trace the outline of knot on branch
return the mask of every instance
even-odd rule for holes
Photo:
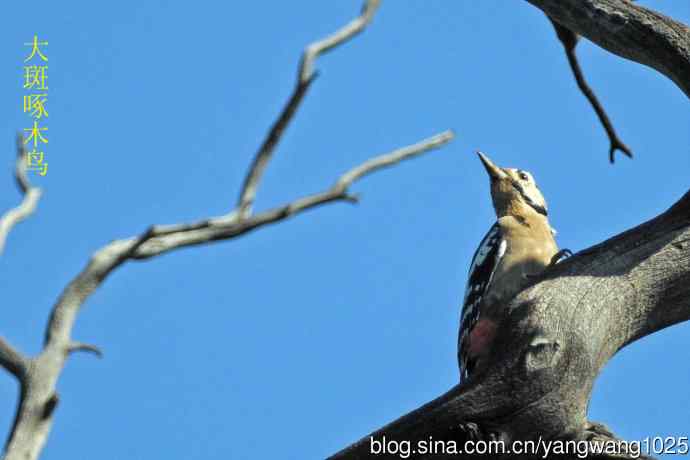
[[[480,441],[487,442],[507,442],[509,437],[507,433],[499,430],[495,427],[490,427],[488,424],[472,422],[462,422],[451,429],[451,432],[459,435],[457,440],[463,443],[469,441],[471,441],[475,443]]]
[[[559,342],[545,337],[537,337],[530,342],[525,354],[525,364],[528,372],[551,367],[555,364],[561,353],[561,346]]]
[[[50,418],[52,415],[59,402],[59,397],[57,393],[53,393],[48,399],[45,403],[43,407],[43,411],[40,417],[44,420]]]

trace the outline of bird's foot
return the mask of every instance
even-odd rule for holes
[[[461,423],[461,424],[457,426],[457,430],[464,434],[468,440],[475,441],[482,439],[482,434],[479,427],[476,423],[471,422]]]
[[[591,421],[587,421],[584,431],[586,440],[590,440],[598,436],[598,437],[615,438],[615,435],[611,431],[605,424]]]
[[[472,442],[483,441],[495,441],[499,439],[500,435],[495,432],[486,430],[481,428],[477,423],[471,422],[463,422],[456,426],[456,429],[466,437],[468,441],[474,441]]]
[[[554,255],[546,268],[550,268],[566,259],[567,258],[573,255],[572,251],[568,249],[563,249]],[[540,273],[526,273],[522,275],[525,279],[531,280],[538,277],[543,273],[539,272]]]
[[[553,256],[550,262],[549,267],[551,267],[561,262],[567,258],[572,256],[573,254],[571,250],[567,249],[562,249],[557,253]]]

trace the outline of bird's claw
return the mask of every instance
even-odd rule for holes
[[[558,252],[554,255],[550,261],[548,266],[545,268],[549,268],[561,262],[567,258],[573,255],[572,251],[568,249],[563,249]],[[539,277],[542,273],[526,273],[522,275],[525,279],[530,280]]]
[[[482,430],[478,424],[473,422],[464,422],[456,426],[457,430],[461,432],[466,436],[468,440],[476,442],[477,441],[497,441],[500,437],[499,433],[488,431]]]
[[[585,431],[587,439],[590,440],[597,436],[611,438],[615,438],[615,436],[611,430],[605,424],[597,422],[587,421],[584,432]]]
[[[475,441],[482,439],[482,434],[479,427],[476,423],[470,422],[465,422],[467,423],[462,423],[456,428],[467,436],[468,440]]]
[[[567,258],[572,256],[573,254],[571,250],[567,249],[562,249],[557,253],[553,256],[550,262],[549,267],[553,266],[561,262]]]

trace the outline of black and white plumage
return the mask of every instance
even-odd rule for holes
[[[549,222],[546,202],[531,174],[524,170],[499,167],[483,154],[478,155],[490,178],[492,202],[497,219],[481,242],[474,255],[470,268],[461,314],[458,342],[458,358],[461,380],[465,381],[480,370],[490,357],[494,341],[499,332],[499,325],[507,313],[505,309],[512,298],[525,288],[533,278],[550,265],[559,261],[565,251],[559,251]]]
[[[479,319],[480,315],[480,304],[492,281],[494,273],[506,251],[507,241],[503,238],[500,226],[496,222],[488,231],[475,252],[470,266],[461,314],[460,327],[458,339],[458,359],[461,371],[461,380],[465,380],[473,369],[474,363],[470,358],[467,347],[462,345],[466,342],[467,336]]]

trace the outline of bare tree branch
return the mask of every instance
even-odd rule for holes
[[[333,459],[370,459],[371,439],[380,440],[453,440],[461,446],[475,435],[503,440],[508,443],[514,440],[554,439],[567,440],[616,439],[602,424],[588,422],[586,415],[594,380],[612,356],[631,342],[668,326],[690,319],[690,191],[666,212],[649,221],[584,251],[551,268],[505,307],[510,313],[500,324],[485,369],[461,386],[455,386],[443,395],[363,438],[348,448],[334,455]],[[467,458],[462,456],[429,454],[415,455],[416,459]],[[592,458],[628,458],[633,456],[600,455]],[[565,457],[536,455],[535,458],[561,458]]]
[[[456,386],[447,393],[372,434],[375,439],[419,440],[428,438],[466,440],[474,435],[507,440],[546,439],[613,439],[609,430],[587,420],[587,408],[594,380],[605,363],[621,348],[643,336],[690,317],[690,192],[673,207],[655,219],[585,251],[548,270],[509,303],[483,368],[461,387]],[[235,211],[199,222],[152,227],[140,236],[110,243],[95,253],[87,265],[65,289],[53,308],[46,330],[44,347],[39,355],[27,361],[4,341],[0,342],[0,363],[9,370],[22,368],[20,403],[6,448],[6,460],[35,460],[47,439],[58,398],[55,385],[70,352],[90,348],[72,341],[71,332],[81,306],[113,270],[128,260],[150,258],[178,248],[231,239],[268,224],[279,222],[306,210],[329,202],[357,200],[348,190],[352,183],[369,173],[448,142],[453,135],[447,132],[416,145],[367,161],[342,175],[329,189],[254,215],[252,207],[261,178],[283,133],[298,108],[314,78],[313,65],[318,56],[360,32],[370,21],[379,1],[367,1],[360,17],[333,35],[307,47],[303,55],[294,92],[262,144],[245,179]],[[690,28],[673,20],[624,0],[528,0],[565,28],[621,56],[657,68],[690,96]],[[334,458],[371,458],[369,436],[340,453]],[[581,75],[573,52],[568,58],[574,73]]]
[[[366,175],[404,160],[410,159],[430,150],[441,147],[453,139],[453,133],[449,130],[417,143],[371,159],[345,173],[328,190],[300,198],[282,206],[253,215],[246,219],[241,219],[234,215],[208,219],[197,223],[156,226],[152,227],[150,239],[133,252],[128,258],[137,259],[144,259],[156,256],[172,250],[188,246],[203,244],[218,240],[234,238],[262,226],[278,222],[317,206],[336,201],[354,202],[358,200],[349,193],[349,187],[357,180]],[[120,253],[132,244],[133,239],[114,241],[96,254],[103,253],[109,254],[113,252]]]
[[[94,345],[80,342],[72,341],[68,347],[67,352],[69,354],[77,352],[86,352],[91,353],[95,355],[99,358],[103,358],[103,354],[100,348]]]
[[[690,196],[689,192],[669,210],[652,220],[580,253],[548,270],[505,306],[507,316],[502,319],[483,369],[466,382],[365,437],[332,457],[336,459],[363,459],[371,457],[372,440],[405,441],[452,440],[462,447],[465,441],[481,439],[518,440],[610,441],[616,439],[608,429],[587,420],[587,410],[594,382],[602,368],[614,354],[631,342],[666,327],[690,319]],[[528,0],[560,25],[618,55],[652,67],[673,80],[690,97],[690,28],[678,22],[625,0]],[[474,456],[416,452],[416,459],[470,458]],[[587,457],[600,459],[633,458],[632,452],[618,454],[600,453]],[[536,455],[520,455],[519,458],[576,458],[576,455],[546,455],[542,452]],[[565,47],[574,50],[576,37],[560,34]],[[573,58],[570,62],[577,79],[577,61]]]
[[[14,348],[2,337],[0,337],[0,365],[2,367],[21,381],[24,377],[28,363],[28,359],[22,354]]]
[[[17,458],[8,454],[18,455],[36,447],[36,439],[44,440],[43,435],[37,437],[31,434],[38,432],[47,434],[46,419],[32,417],[36,410],[46,413],[55,397],[54,386],[61,371],[66,358],[71,352],[79,350],[97,351],[93,347],[74,343],[71,338],[71,332],[78,313],[85,300],[93,293],[113,270],[129,259],[147,259],[179,248],[235,238],[256,228],[281,221],[319,205],[337,201],[354,201],[348,190],[352,183],[370,173],[442,146],[452,139],[453,135],[449,130],[418,143],[372,159],[346,172],[326,191],[298,199],[283,206],[242,219],[236,214],[209,219],[198,223],[161,226],[152,226],[141,236],[112,242],[95,253],[86,267],[69,284],[63,292],[52,311],[47,327],[43,352],[36,359],[33,368],[36,374],[29,374],[27,385],[40,385],[41,392],[32,398],[32,404],[20,403],[11,440],[8,446],[6,460]]]
[[[554,21],[549,17],[559,39],[563,45],[569,64],[577,83],[578,87],[588,100],[595,111],[609,138],[610,143],[609,154],[610,163],[614,164],[615,158],[615,151],[619,150],[632,159],[632,152],[618,137],[612,124],[606,112],[594,92],[589,86],[585,79],[582,71],[575,51],[579,38],[576,34]]]
[[[46,328],[43,349],[39,355],[29,360],[24,358],[0,338],[0,365],[21,378],[21,392],[14,423],[6,444],[4,460],[35,460],[43,448],[52,425],[52,417],[59,400],[55,387],[67,359],[72,352],[85,351],[101,356],[101,351],[95,346],[74,341],[71,337],[73,326],[83,303],[103,282],[111,272],[128,260],[147,259],[178,248],[232,239],[257,228],[284,220],[314,207],[337,201],[356,202],[357,198],[349,193],[349,188],[354,182],[370,173],[443,146],[453,138],[453,132],[446,131],[420,142],[374,158],[346,172],[327,190],[300,198],[277,208],[254,214],[251,209],[262,175],[284,130],[294,115],[314,77],[313,66],[318,56],[355,36],[370,22],[380,0],[367,0],[364,5],[361,15],[334,34],[308,46],[304,52],[300,66],[296,88],[286,106],[268,133],[247,174],[236,209],[225,215],[197,222],[151,227],[140,236],[112,242],[94,253],[86,267],[67,285],[52,310]],[[22,169],[18,169],[17,179],[21,189],[29,195],[31,191]]]
[[[371,22],[381,0],[367,0],[364,4],[360,15],[335,33],[325,38],[310,44],[304,50],[297,74],[297,81],[294,91],[280,115],[270,130],[254,159],[242,188],[237,206],[237,212],[242,217],[247,217],[250,213],[262,176],[273,154],[274,150],[316,76],[313,69],[315,60],[322,54],[346,42],[362,31]]]
[[[24,145],[22,135],[18,133],[16,142],[17,144],[17,157],[15,165],[15,180],[20,191],[23,195],[23,199],[20,205],[6,212],[0,219],[0,253],[2,253],[8,235],[15,225],[28,217],[34,212],[41,195],[41,190],[31,185],[26,175],[27,155]]]
[[[539,8],[552,19],[573,32],[590,40],[601,47],[621,57],[652,67],[675,82],[688,98],[690,95],[690,28],[684,24],[654,11],[635,4],[627,0],[526,0],[531,4]]]

